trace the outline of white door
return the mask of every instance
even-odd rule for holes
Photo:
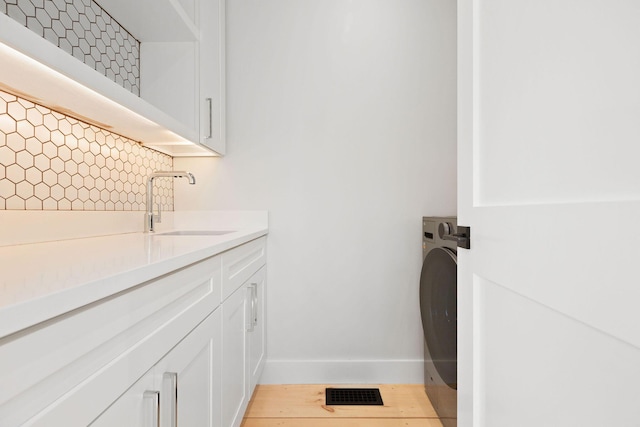
[[[459,224],[471,226],[471,250],[459,249],[459,425],[480,427],[573,426],[640,426],[640,249],[640,166],[640,1],[628,0],[458,0],[459,61]]]

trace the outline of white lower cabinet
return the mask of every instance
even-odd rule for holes
[[[7,337],[0,338],[0,427],[32,426],[55,427],[83,426],[178,427],[239,427],[264,363],[265,345],[265,238],[260,238],[204,260]]]
[[[250,303],[250,323],[247,336],[248,341],[249,387],[249,396],[251,396],[263,371],[266,348],[265,310],[266,306],[265,294],[266,288],[266,266],[258,271],[248,282]]]
[[[135,427],[170,427],[189,426],[216,427],[220,425],[220,396],[221,351],[220,341],[221,312],[219,308],[210,315],[184,339],[94,421],[89,425],[96,427],[130,426]]]
[[[222,358],[224,369],[222,375],[222,426],[239,426],[249,400],[247,384],[247,341],[246,337],[247,311],[246,296],[247,290],[244,286],[234,292],[222,305],[223,322],[222,341],[223,354]]]
[[[262,267],[229,297],[222,305],[223,321],[222,341],[224,370],[222,376],[223,416],[223,426],[237,427],[241,424],[243,416],[261,373],[264,365],[265,345],[264,311],[265,305],[264,293],[266,280],[265,271],[266,267]]]

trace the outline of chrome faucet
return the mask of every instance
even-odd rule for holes
[[[150,174],[147,180],[146,208],[144,222],[145,220],[145,225],[144,229],[145,233],[154,232],[154,222],[160,222],[154,218],[153,205],[153,182],[155,178],[161,177],[184,178],[188,180],[189,184],[194,185],[196,181],[194,175],[185,171],[156,171]],[[158,217],[160,214],[160,206],[158,206]]]

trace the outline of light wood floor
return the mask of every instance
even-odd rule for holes
[[[241,427],[394,427],[398,426],[415,427],[443,427],[424,391],[424,385],[374,385],[358,386],[338,385],[334,387],[379,387],[385,406],[325,406],[325,389],[328,385],[257,385]]]

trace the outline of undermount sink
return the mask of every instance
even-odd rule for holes
[[[157,233],[156,235],[174,236],[193,236],[216,235],[222,235],[232,233],[235,231],[233,230],[180,230],[176,231],[173,231],[161,233]]]

